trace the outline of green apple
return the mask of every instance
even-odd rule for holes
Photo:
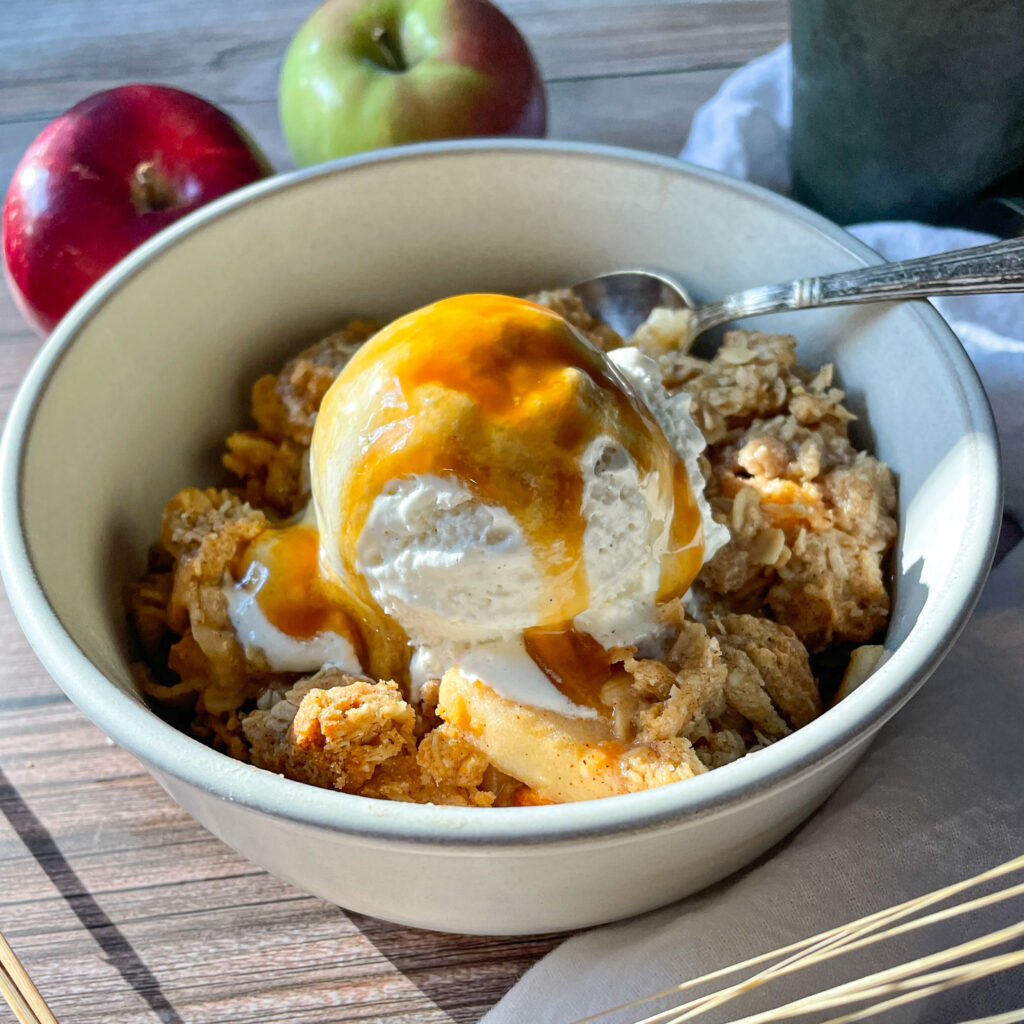
[[[282,127],[295,161],[300,167],[369,149],[431,139],[485,135],[543,136],[546,126],[546,96],[538,68],[525,41],[507,17],[488,0],[327,0],[302,26],[289,47],[281,73],[279,98]]]

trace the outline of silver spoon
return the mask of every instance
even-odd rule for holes
[[[1024,238],[1016,238],[970,248],[953,250],[929,256],[749,289],[710,303],[696,304],[683,286],[667,274],[643,270],[620,271],[597,276],[574,286],[586,309],[628,339],[656,306],[692,309],[691,341],[711,328],[746,317],[797,309],[948,295],[1024,291]]]

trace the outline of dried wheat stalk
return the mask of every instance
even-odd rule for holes
[[[1024,869],[1024,856],[1008,861],[978,875],[781,948],[670,987],[646,997],[613,1007],[574,1022],[584,1024],[676,993],[760,967],[750,975],[707,994],[638,1020],[633,1024],[682,1024],[776,979],[860,948],[1024,895],[1024,881],[917,917],[926,909],[987,882]],[[870,1007],[850,1010],[824,1023],[837,1024],[872,1019],[882,1012],[997,972],[1024,966],[1024,951],[1017,950],[952,966],[943,966],[1024,936],[1024,921],[940,951],[734,1021],[734,1024],[765,1024],[872,1000]],[[963,1024],[1008,1024],[1024,1020],[1024,1008]]]
[[[4,936],[0,932],[0,993],[11,1008],[21,1024],[57,1024],[56,1019],[18,958]]]

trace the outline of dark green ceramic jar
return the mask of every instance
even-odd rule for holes
[[[841,223],[883,219],[954,220],[983,193],[1024,168],[1024,0],[791,0],[794,85],[793,143],[794,189],[797,198]],[[1020,190],[1007,182],[1008,192]]]

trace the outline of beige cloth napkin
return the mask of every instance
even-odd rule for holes
[[[884,728],[858,767],[828,802],[801,829],[754,866],[706,892],[659,911],[572,937],[533,967],[484,1019],[484,1024],[568,1022],[840,924],[971,875],[1024,852],[1024,545],[1019,545],[992,575],[977,611],[951,654],[904,710]],[[1024,1006],[1024,970],[1017,969],[879,1019],[944,1024]],[[1021,919],[1024,901],[1018,900],[973,920],[956,921],[856,955],[862,971],[876,970]],[[847,978],[834,968],[816,974],[815,983],[830,984]],[[778,990],[780,1000],[808,992],[783,983]],[[604,1018],[617,1024],[643,1017],[636,1011]]]

